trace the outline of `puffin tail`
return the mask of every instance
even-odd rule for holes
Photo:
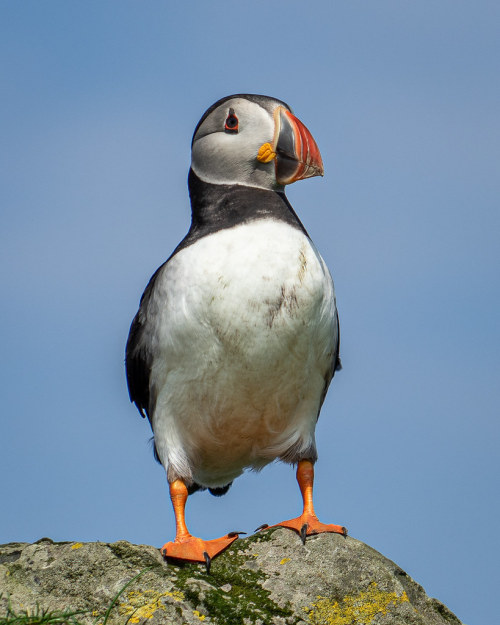
[[[225,495],[228,491],[232,484],[232,482],[222,487],[210,488],[209,487],[209,492],[213,495],[217,497],[219,497]]]

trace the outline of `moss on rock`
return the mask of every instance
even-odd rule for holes
[[[421,587],[392,562],[360,541],[332,534],[310,537],[304,547],[296,534],[282,528],[267,530],[238,541],[213,561],[210,576],[201,564],[165,562],[156,548],[120,541],[113,543],[56,543],[47,538],[33,544],[19,543],[0,546],[0,618],[6,612],[8,599],[14,609],[31,609],[38,605],[50,610],[80,610],[79,622],[86,625],[103,623],[107,610],[115,599],[106,625],[124,625],[130,623],[197,625],[201,622],[216,625],[332,625],[363,624],[392,625],[403,623],[413,625],[460,625],[460,621],[440,602],[427,596]]]

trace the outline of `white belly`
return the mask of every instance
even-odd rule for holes
[[[156,319],[156,357],[151,376],[156,403],[152,418],[156,447],[163,464],[173,476],[195,481],[205,486],[219,486],[228,483],[248,467],[259,468],[285,453],[293,446],[305,449],[314,445],[314,432],[326,375],[329,370],[336,341],[335,302],[332,279],[321,258],[304,233],[283,223],[264,220],[221,231],[203,238],[175,255],[158,278],[154,300],[149,304]]]

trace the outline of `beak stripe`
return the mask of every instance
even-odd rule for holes
[[[275,166],[277,182],[281,184],[289,184],[298,180],[323,174],[323,165],[320,153],[316,143],[311,134],[304,124],[284,107],[277,107],[275,114],[275,136],[274,140],[276,156]]]

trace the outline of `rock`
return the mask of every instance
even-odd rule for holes
[[[113,543],[55,543],[46,537],[33,544],[15,543],[0,546],[0,619],[6,615],[9,600],[13,613],[39,608],[54,611],[79,611],[74,618],[78,623],[118,625],[129,623],[196,625],[201,623],[220,625],[372,625],[460,625],[460,621],[440,602],[427,596],[424,590],[394,563],[360,541],[334,534],[324,534],[308,538],[305,547],[294,532],[281,528],[268,530],[238,541],[212,562],[211,572],[208,576],[203,565],[166,563],[156,548],[120,541]]]

